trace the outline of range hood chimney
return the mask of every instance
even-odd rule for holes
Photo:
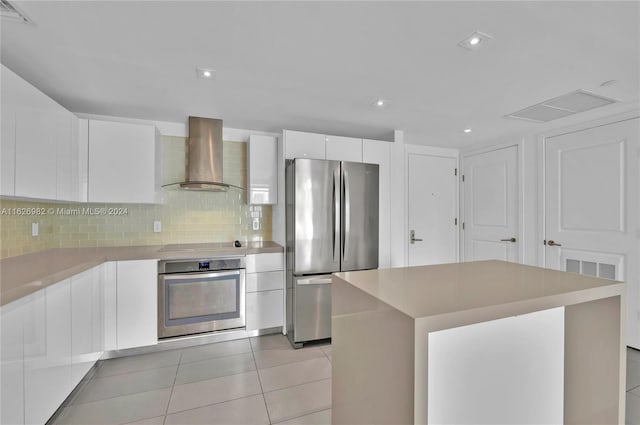
[[[219,119],[214,119],[195,117],[189,117],[189,134],[187,144],[186,181],[179,184],[182,189],[206,191],[225,191],[232,186],[223,182],[223,121]]]

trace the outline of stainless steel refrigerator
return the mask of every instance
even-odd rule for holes
[[[307,159],[288,160],[286,171],[287,296],[287,332],[292,345],[297,348],[307,342],[331,337],[331,272],[373,269],[378,268],[379,165],[361,163]]]

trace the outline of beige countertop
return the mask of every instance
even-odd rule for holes
[[[622,294],[625,285],[620,282],[501,261],[480,261],[465,263],[336,273],[335,275],[368,294],[414,319],[449,315],[460,312],[482,311],[500,306],[510,306],[512,310],[522,309],[521,313],[538,310],[541,304],[552,304],[563,305]]]
[[[245,242],[241,248],[234,247],[233,242],[223,243],[176,244],[166,245],[138,246],[123,246],[92,248],[63,248],[47,250],[0,260],[0,305],[4,305],[60,281],[108,261],[154,259],[170,259],[203,258],[222,256],[242,256],[250,254],[272,253],[283,252],[283,247],[275,242]]]

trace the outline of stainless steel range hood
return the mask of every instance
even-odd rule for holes
[[[223,178],[223,120],[197,117],[189,117],[189,134],[187,142],[186,176],[184,182],[169,185],[165,187],[178,187],[185,190],[212,191],[220,192],[230,189],[243,189],[238,187],[224,183]]]

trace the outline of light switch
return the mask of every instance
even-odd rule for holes
[[[260,225],[259,218],[258,219],[257,217],[253,219],[253,230],[258,230],[260,229]]]
[[[32,227],[31,225],[32,232],[32,236],[38,236],[39,232],[39,226],[37,222],[32,222]]]
[[[161,221],[154,221],[153,224],[153,229],[154,233],[158,233],[162,231]]]

